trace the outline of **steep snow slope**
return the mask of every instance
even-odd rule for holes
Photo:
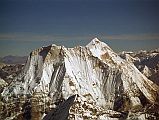
[[[2,94],[7,100],[8,94],[13,94],[17,96],[24,94],[33,94],[39,92],[42,94],[46,94],[53,99],[53,103],[54,102],[61,98],[67,99],[71,95],[78,94],[81,99],[87,102],[93,106],[97,106],[105,110],[135,110],[140,110],[144,104],[140,96],[144,96],[150,103],[157,104],[158,100],[159,91],[159,87],[148,79],[131,63],[126,61],[121,58],[106,44],[102,42],[95,38],[85,47],[80,46],[73,48],[66,48],[62,46],[51,45],[47,47],[43,47],[32,52],[28,58],[28,60],[22,73],[11,83],[9,87],[4,90]],[[89,115],[85,117],[91,117]]]
[[[111,65],[109,66],[114,66],[120,70],[121,72],[121,77],[123,84],[125,93],[127,91],[131,100],[131,96],[134,101],[135,99],[133,93],[134,90],[136,94],[137,93],[139,89],[150,101],[151,102],[155,102],[157,98],[156,94],[158,94],[158,86],[156,85],[145,77],[132,63],[126,61],[121,58],[108,46],[105,43],[101,42],[96,38],[95,38],[86,46],[90,49],[94,56],[95,56],[102,60],[104,63],[109,64]],[[131,87],[135,88],[138,90],[131,89]],[[99,52],[96,52],[97,51]],[[136,99],[137,101],[137,98]]]

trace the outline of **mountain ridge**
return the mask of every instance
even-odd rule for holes
[[[6,64],[25,64],[27,60],[27,56],[18,56],[12,55],[8,55],[3,57],[2,58],[1,56],[0,61]]]
[[[22,73],[14,80],[10,86],[3,91],[2,95],[7,98],[7,94],[12,94],[17,96],[22,95],[28,94],[32,95],[37,92],[42,94],[45,93],[49,97],[55,102],[61,98],[66,99],[74,94],[78,94],[80,99],[85,99],[90,105],[97,106],[101,109],[106,110],[125,111],[140,111],[144,105],[144,100],[150,104],[158,104],[159,87],[151,81],[138,70],[134,65],[134,64],[127,61],[118,56],[108,45],[95,38],[85,47],[79,46],[72,48],[66,48],[63,46],[50,45],[50,46],[40,48],[33,51],[28,58],[27,62]],[[93,111],[86,108],[82,108],[89,111],[93,115]],[[87,114],[86,118],[91,118],[91,116]],[[79,118],[84,119],[81,115]],[[103,118],[107,119],[108,115]],[[85,113],[84,109],[81,113]]]

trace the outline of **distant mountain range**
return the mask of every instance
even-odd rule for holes
[[[14,56],[11,55],[7,56],[0,58],[0,62],[7,64],[24,64],[26,61],[27,60],[27,56]]]

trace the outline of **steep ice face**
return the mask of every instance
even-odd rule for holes
[[[156,103],[158,99],[158,95],[159,87],[148,79],[131,63],[121,58],[106,44],[102,42],[95,38],[85,47],[66,48],[62,46],[51,45],[47,47],[43,47],[32,52],[28,58],[28,60],[23,71],[10,85],[10,86],[3,91],[3,96],[7,96],[7,94],[17,94],[15,95],[24,94],[32,94],[36,92],[44,93],[51,97],[54,102],[61,97],[65,99],[72,95],[77,94],[83,99],[84,99],[93,105],[98,106],[106,110],[113,109],[117,109],[123,106],[124,102],[126,102],[125,97],[129,99],[131,103],[129,103],[132,109],[138,108],[142,108],[142,101],[140,100],[140,96],[143,95],[152,103]],[[117,105],[119,101],[124,101],[121,105]]]
[[[159,87],[158,86],[154,84],[143,75],[132,63],[126,61],[121,58],[109,47],[105,43],[101,42],[96,38],[92,40],[92,42],[87,45],[87,46],[91,51],[94,56],[99,58],[100,59],[105,63],[107,64],[111,64],[111,66],[114,66],[121,71],[121,77],[123,84],[124,88],[124,92],[128,93],[129,97],[132,102],[133,105],[133,103],[137,105],[138,103],[139,105],[141,104],[139,98],[135,95],[134,94],[139,92],[137,91],[141,91],[144,94],[149,101],[153,103],[154,102],[155,102],[157,98],[156,93],[158,94]],[[101,52],[96,53],[96,48],[98,52],[99,51]],[[133,102],[136,101],[135,103]],[[133,89],[134,88],[136,89]]]
[[[96,104],[103,107],[110,106],[113,108],[114,95],[110,95],[115,93],[115,86],[116,84],[114,75],[113,77],[112,74],[113,73],[115,74],[119,71],[112,68],[111,68],[98,59],[96,59],[88,49],[84,47],[77,47],[77,48],[65,50],[65,59],[64,57],[66,70],[66,75],[63,82],[64,83],[63,88],[68,90],[61,90],[67,92],[63,94],[67,96],[69,96],[70,94],[74,94],[75,93],[84,96],[88,99],[90,99],[96,102]],[[106,83],[110,85],[108,86],[102,86],[106,84]],[[111,79],[108,78],[110,77]]]

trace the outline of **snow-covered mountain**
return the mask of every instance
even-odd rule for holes
[[[98,120],[114,119],[115,120],[123,117],[121,112],[131,111],[132,112],[142,111],[144,107],[148,104],[153,104],[154,106],[159,104],[159,86],[154,83],[150,80],[137,69],[133,63],[125,60],[120,57],[106,44],[102,42],[95,38],[87,45],[85,47],[79,46],[72,48],[66,48],[63,46],[50,45],[50,46],[40,48],[31,52],[23,71],[17,77],[3,92],[2,95],[6,100],[9,99],[9,96],[13,96],[18,97],[22,95],[28,95],[32,96],[36,93],[45,94],[47,97],[52,99],[52,103],[56,103],[60,99],[66,100],[68,98],[73,95],[77,95],[74,105],[70,109],[70,114],[69,119],[83,120],[88,119],[100,119]]]

